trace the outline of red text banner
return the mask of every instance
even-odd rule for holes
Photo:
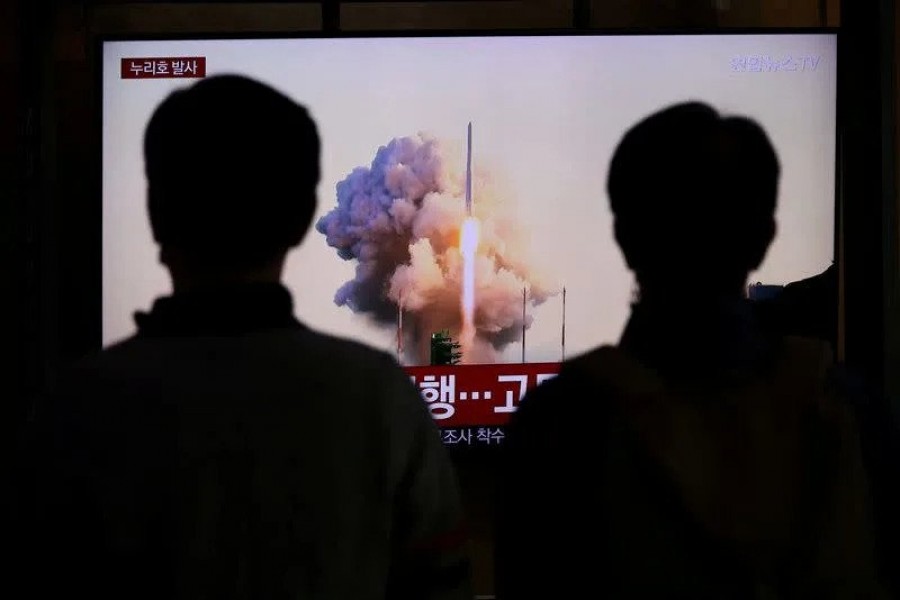
[[[520,364],[500,364],[406,367],[405,370],[421,394],[438,426],[445,429],[475,426],[500,426],[505,425],[527,391],[559,374],[560,363],[524,363]]]
[[[172,78],[203,78],[206,74],[206,57],[157,57],[153,58],[121,58],[121,79]]]

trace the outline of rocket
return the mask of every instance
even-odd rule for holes
[[[472,173],[471,169],[472,165],[472,123],[469,121],[467,131],[467,151],[466,174],[466,184],[465,199],[466,213],[469,218],[472,214]]]

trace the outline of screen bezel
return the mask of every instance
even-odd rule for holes
[[[223,32],[208,31],[192,33],[152,33],[104,34],[95,36],[95,76],[97,132],[95,186],[95,201],[91,211],[96,217],[95,256],[92,279],[98,284],[91,291],[96,309],[92,320],[96,323],[95,334],[89,346],[92,350],[100,350],[102,345],[103,275],[102,271],[103,249],[103,189],[102,185],[103,163],[103,66],[105,44],[110,42],[234,40],[344,39],[451,38],[480,37],[526,37],[533,38],[556,37],[677,37],[681,36],[698,37],[712,36],[725,37],[759,36],[798,36],[829,35],[834,37],[838,59],[836,64],[837,94],[835,129],[835,186],[833,200],[834,221],[833,238],[833,261],[838,269],[838,297],[843,298],[842,240],[842,129],[840,57],[841,53],[841,36],[838,28],[828,27],[811,28],[750,28],[722,30],[696,30],[686,29],[656,30],[638,28],[620,29],[582,29],[424,30],[325,31],[273,32],[260,31],[248,32]],[[841,330],[844,319],[843,303],[839,302],[837,330]],[[837,351],[838,357],[844,356],[843,340],[839,334]]]

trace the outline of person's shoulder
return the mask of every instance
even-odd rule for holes
[[[130,363],[140,363],[139,359],[135,361],[136,355],[141,353],[142,345],[136,336],[132,336],[113,343],[103,349],[89,353],[75,360],[67,365],[60,371],[56,387],[63,389],[69,389],[73,386],[83,385],[116,371],[123,366]]]
[[[629,377],[639,380],[643,379],[645,369],[621,350],[613,346],[602,346],[562,363],[559,374],[531,391],[526,395],[531,405],[541,407],[547,404],[566,405],[588,401],[605,387],[624,377]]]
[[[402,394],[399,390],[404,383],[412,385],[393,356],[362,343],[326,334],[304,327],[268,331],[237,338],[159,338],[135,336],[122,340],[67,366],[60,374],[52,390],[52,396],[71,398],[66,402],[104,404],[106,399],[129,397],[134,405],[142,398],[151,399],[165,396],[169,390],[194,387],[205,378],[216,378],[219,388],[222,381],[244,382],[249,377],[256,377],[266,389],[257,393],[276,394],[278,390],[315,389],[321,395],[352,400]]]
[[[304,325],[291,327],[263,330],[238,338],[231,337],[221,338],[204,336],[173,338],[159,338],[134,336],[109,346],[99,353],[81,362],[78,366],[81,371],[126,369],[131,365],[154,369],[154,358],[180,356],[187,360],[213,352],[233,353],[248,357],[248,362],[272,360],[279,364],[290,364],[297,363],[316,366],[326,371],[338,368],[348,375],[369,371],[375,374],[390,366],[398,367],[393,356],[383,351],[357,341],[325,333]]]
[[[138,389],[161,373],[167,372],[172,361],[177,359],[175,353],[160,340],[134,335],[118,340],[99,350],[86,354],[64,366],[60,371],[53,387],[54,395],[63,395],[78,399],[79,402],[87,402],[89,397],[99,399],[114,393],[123,393],[132,388]]]
[[[577,391],[583,383],[581,374],[568,368],[565,364],[556,376],[545,381],[525,394],[514,416],[514,421],[521,422],[529,419],[542,420],[564,410],[568,407],[577,402]]]
[[[572,423],[582,419],[592,419],[604,410],[604,391],[601,383],[603,376],[601,371],[614,367],[619,360],[617,351],[611,347],[599,347],[587,353],[569,360],[562,364],[559,374],[527,392],[511,421],[510,428],[514,433],[536,427],[546,431],[569,427]]]
[[[131,365],[145,365],[149,356],[156,354],[166,355],[172,352],[172,348],[167,345],[168,338],[144,337],[136,333],[114,341],[100,349],[86,354],[68,364],[62,374],[67,377],[81,377],[103,372],[113,372]]]
[[[348,378],[359,377],[379,379],[394,378],[403,373],[402,367],[391,354],[362,342],[326,333],[305,327],[292,332],[292,343],[302,348],[304,355],[315,357],[317,362],[329,368],[339,369]]]
[[[341,356],[357,359],[367,359],[377,361],[385,361],[396,362],[392,356],[385,352],[359,341],[327,333],[308,327],[291,331],[296,339],[306,345],[328,353],[336,357]]]
[[[35,427],[41,428],[62,426],[72,432],[86,430],[96,432],[101,423],[116,422],[119,426],[123,426],[125,414],[130,412],[130,408],[139,404],[143,395],[145,378],[132,375],[140,370],[140,360],[130,358],[136,342],[132,337],[100,350],[87,354],[61,367],[47,387],[36,399],[34,409]],[[128,398],[132,402],[121,402],[121,398]]]

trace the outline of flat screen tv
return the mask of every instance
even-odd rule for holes
[[[297,318],[322,331],[358,340],[395,355],[422,394],[449,445],[494,446],[503,439],[503,427],[527,390],[557,373],[562,361],[619,338],[635,287],[614,240],[605,183],[610,155],[626,129],[651,112],[678,101],[702,100],[727,113],[750,115],[765,127],[777,148],[783,171],[777,216],[780,233],[753,280],[776,286],[821,273],[834,260],[837,55],[837,35],[826,33],[712,35],[481,35],[143,40],[105,41],[102,50],[102,341],[107,345],[134,332],[132,314],[171,290],[152,239],[146,212],[141,138],[153,110],[169,93],[207,75],[242,74],[266,82],[309,108],[323,137],[323,170],[314,228],[289,259],[284,278],[294,296]],[[692,294],[692,282],[686,279],[679,293]]]

